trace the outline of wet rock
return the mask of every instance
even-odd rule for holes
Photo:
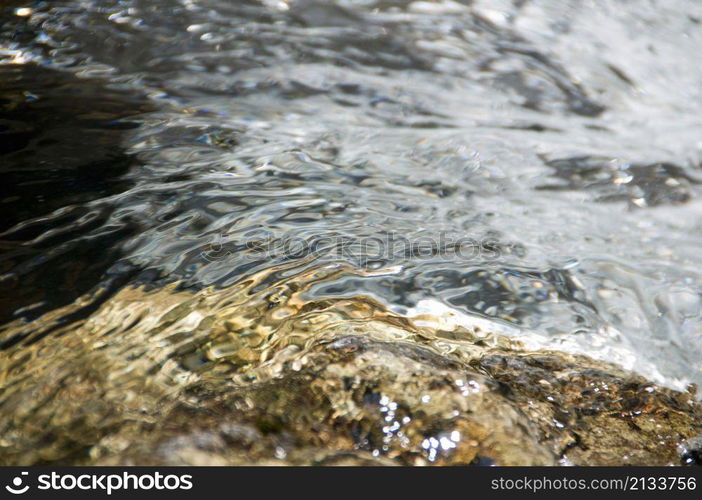
[[[702,435],[701,435],[685,441],[679,445],[678,450],[679,451],[682,465],[702,465]]]
[[[699,184],[699,180],[690,175],[681,167],[667,162],[646,164],[622,164],[614,160],[589,156],[581,156],[546,161],[546,164],[555,170],[554,176],[564,181],[564,184],[544,185],[537,188],[544,190],[590,190],[596,193],[595,201],[605,202],[628,201],[633,205],[643,207],[667,204],[682,204],[692,199],[693,195],[692,186]]]
[[[41,463],[179,465],[263,464],[534,465],[665,465],[696,460],[695,437],[702,432],[702,410],[693,395],[662,388],[612,365],[562,353],[525,351],[518,343],[475,328],[446,330],[419,326],[367,298],[304,300],[306,288],[329,273],[354,272],[349,269],[321,268],[309,274],[275,282],[266,274],[229,289],[179,293],[172,287],[160,290],[124,289],[89,318],[42,337],[41,325],[15,325],[25,332],[27,344],[10,349],[0,363],[5,390],[1,396],[0,459],[4,464],[37,464]]]

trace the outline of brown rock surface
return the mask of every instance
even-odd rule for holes
[[[225,290],[204,290],[195,294],[176,292],[173,286],[162,290],[124,289],[85,320],[61,327],[51,323],[74,308],[52,312],[39,323],[9,325],[2,335],[23,335],[23,339],[0,355],[0,463],[25,465],[46,463],[75,464],[411,464],[610,465],[633,464],[660,465],[681,463],[681,444],[702,433],[702,411],[694,395],[662,388],[614,366],[584,357],[552,352],[526,352],[518,343],[480,331],[459,328],[449,331],[420,327],[367,298],[316,301],[303,299],[305,289],[331,273],[353,272],[343,268],[331,267],[275,283],[265,274]]]

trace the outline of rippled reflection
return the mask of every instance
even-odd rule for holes
[[[681,0],[654,6],[602,1],[597,9],[580,2],[451,2],[357,1],[91,0],[78,2],[16,2],[3,8],[0,36],[0,170],[3,174],[0,273],[2,287],[0,343],[12,359],[3,369],[23,373],[46,345],[39,340],[72,336],[65,326],[78,322],[114,349],[138,333],[140,349],[125,358],[125,373],[137,373],[141,360],[160,355],[171,383],[206,373],[247,373],[278,348],[304,344],[304,310],[327,302],[371,303],[397,318],[420,314],[468,326],[478,323],[533,347],[569,350],[612,361],[676,389],[702,380],[702,298],[700,294],[700,71],[693,57],[702,47],[698,4]],[[267,305],[239,325],[208,331],[195,298],[243,287],[267,297]],[[190,295],[178,317],[190,326],[168,335],[136,325],[164,320],[165,309],[131,304],[122,297],[139,287]],[[305,276],[304,290],[293,290],[297,306],[277,308],[276,293]],[[451,432],[426,437],[427,449],[436,454],[454,442]],[[266,327],[266,314],[290,321],[290,336]],[[233,302],[207,306],[223,318]],[[115,308],[114,316],[94,313],[101,307]],[[175,358],[165,345],[180,346]]]

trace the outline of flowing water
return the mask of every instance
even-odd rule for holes
[[[529,347],[572,351],[615,363],[675,389],[702,382],[702,201],[702,68],[702,6],[696,0],[519,0],[505,1],[293,0],[77,0],[3,4],[0,35],[0,208],[1,345],[18,370],[32,346],[119,300],[130,289],[219,294],[245,283],[274,310],[280,283],[306,283],[293,291],[299,304],[329,300],[379,304],[399,317],[421,317],[481,328],[520,340]],[[134,324],[167,311],[141,303],[106,316],[100,341],[118,346]],[[212,356],[225,359],[230,351],[221,345]],[[232,301],[215,303],[213,310],[223,310]],[[202,362],[187,358],[185,368]]]

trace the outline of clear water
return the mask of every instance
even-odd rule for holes
[[[125,286],[141,282],[157,288],[172,282],[187,290],[229,286],[260,271],[278,268],[289,277],[324,263],[344,263],[359,272],[332,275],[309,288],[310,298],[370,296],[402,315],[429,313],[446,321],[482,325],[535,346],[578,352],[617,363],[675,389],[702,382],[701,162],[702,158],[702,5],[694,0],[540,0],[437,2],[372,1],[80,0],[13,4],[4,8],[0,33],[0,72],[3,116],[0,121],[3,226],[0,230],[3,324],[48,321],[46,313],[100,287],[109,291],[99,301]],[[6,349],[24,340],[0,329],[0,340]],[[86,316],[100,304],[89,302],[78,313]]]

